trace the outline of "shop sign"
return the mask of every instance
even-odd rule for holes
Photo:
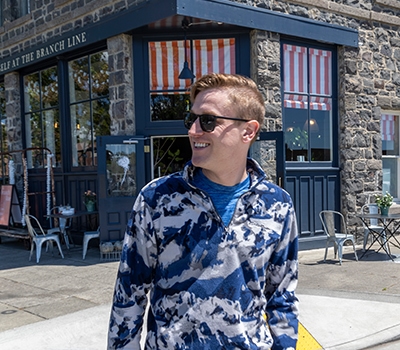
[[[87,37],[87,33],[88,32],[84,31],[80,33],[76,33],[64,38],[62,38],[54,42],[46,44],[44,46],[20,53],[2,61],[0,61],[0,74],[2,74],[19,69],[29,64],[33,64],[43,59],[57,55],[83,45],[86,45],[88,40]]]

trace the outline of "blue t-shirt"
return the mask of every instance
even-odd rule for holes
[[[226,186],[215,183],[208,179],[203,173],[201,169],[200,169],[194,173],[194,185],[204,191],[210,196],[217,211],[226,226],[229,224],[232,217],[238,200],[241,195],[249,189],[250,183],[250,177],[248,176],[243,181],[236,185],[232,186]]]

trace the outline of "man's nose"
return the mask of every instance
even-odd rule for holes
[[[200,121],[199,118],[196,118],[196,119],[188,131],[189,135],[199,134],[203,133],[203,131],[200,125]]]

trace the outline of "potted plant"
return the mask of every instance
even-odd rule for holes
[[[96,200],[96,193],[90,190],[89,190],[85,192],[83,198],[84,196],[84,203],[88,212],[92,212],[95,210]]]
[[[393,196],[391,196],[389,192],[385,192],[387,193],[383,195],[376,195],[375,198],[375,202],[378,206],[382,215],[388,215],[389,209],[390,207],[393,203]]]

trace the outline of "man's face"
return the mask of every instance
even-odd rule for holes
[[[242,141],[248,123],[216,118],[215,130],[211,132],[204,132],[201,128],[198,117],[188,132],[192,150],[192,163],[196,166],[202,168],[205,175],[211,180],[215,180],[220,177],[219,174],[233,173],[241,170],[245,161],[249,145]],[[232,108],[228,102],[228,92],[224,90],[210,89],[199,93],[196,98],[192,107],[192,112],[199,115],[205,114],[237,118],[236,111]]]

